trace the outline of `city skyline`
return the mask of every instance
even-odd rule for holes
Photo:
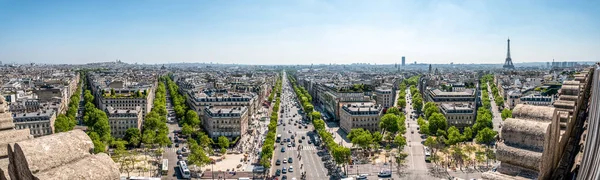
[[[360,63],[383,64],[401,64],[402,56],[406,56],[407,65],[413,62],[438,64],[459,63],[503,64],[506,57],[506,40],[510,37],[513,63],[564,61],[598,61],[600,57],[599,49],[600,31],[598,2],[528,1],[401,1],[350,2],[344,1],[307,1],[265,1],[257,2],[233,1],[181,1],[177,4],[169,4],[156,1],[134,2],[109,1],[93,2],[65,1],[41,2],[0,1],[0,61],[7,63],[28,63],[75,64],[112,61],[120,58],[123,62],[152,64],[173,63],[267,64],[343,64]]]

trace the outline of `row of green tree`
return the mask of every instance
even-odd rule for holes
[[[397,104],[396,104],[401,110],[405,108],[406,104],[406,92],[407,86],[405,82],[406,81],[404,81],[400,83],[399,87],[400,91],[398,95],[397,102]]]
[[[164,78],[168,87],[170,94],[171,99],[175,114],[178,119],[182,119],[187,115],[186,111],[189,109],[186,104],[186,96],[183,94],[179,93],[179,86],[170,78]]]
[[[277,126],[278,115],[280,106],[280,100],[282,81],[282,75],[277,80],[269,97],[275,97],[276,101],[272,108],[272,112],[270,118],[270,122],[268,126],[268,132],[264,143],[262,148],[261,155],[260,164],[266,168],[271,167],[271,160],[273,156],[275,147],[276,130]]]
[[[292,76],[288,76],[288,78],[290,81],[294,90],[294,91],[304,110],[307,115],[311,115],[310,118],[313,118],[313,114],[314,107],[312,103],[312,97],[304,87],[298,86],[296,80]],[[320,115],[317,117],[320,118]]]
[[[77,90],[71,95],[66,114],[62,114],[58,115],[55,121],[54,127],[56,132],[64,132],[72,130],[76,126],[77,122],[76,118],[79,107],[80,102],[79,104],[81,93],[81,87],[85,80],[85,72],[81,71],[79,75],[80,75],[80,79],[78,83]]]

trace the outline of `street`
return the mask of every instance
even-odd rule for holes
[[[403,149],[408,155],[405,163],[408,169],[405,177],[409,179],[420,179],[428,177],[428,165],[425,161],[424,145],[421,143],[425,140],[421,136],[418,129],[417,118],[413,118],[413,115],[415,115],[411,102],[412,102],[412,96],[409,88],[405,89],[406,93],[406,112],[406,126],[407,130],[405,135],[408,145]]]
[[[315,128],[310,124],[301,122],[303,116],[299,113],[300,109],[297,105],[300,104],[296,100],[294,92],[287,78],[285,73],[283,73],[281,105],[277,130],[277,134],[281,134],[281,143],[277,143],[275,146],[275,153],[272,164],[271,172],[272,176],[278,170],[282,171],[280,178],[285,175],[290,179],[295,178],[300,180],[302,172],[308,172],[306,175],[306,179],[324,179],[328,178],[323,164],[320,157],[316,153],[318,148],[312,143],[308,145],[308,141],[311,139],[308,135]],[[275,165],[278,159],[282,163],[279,165]],[[292,163],[287,162],[290,157],[292,159]],[[283,173],[283,168],[286,168],[286,173]],[[291,146],[292,142],[294,142],[296,146]],[[290,167],[292,167],[292,172],[289,172]],[[282,148],[286,151],[281,153]],[[286,142],[289,137],[290,142]],[[295,137],[292,139],[292,134]]]
[[[492,122],[493,120],[493,130],[499,133],[501,132],[501,130],[500,126],[502,123],[501,113],[498,108],[495,102],[494,96],[491,89],[490,84],[488,81],[488,89],[491,105],[493,117]]]
[[[178,147],[175,147],[174,136],[174,131],[178,131],[182,129],[178,125],[177,120],[175,120],[175,116],[173,108],[173,106],[171,103],[171,99],[170,94],[168,89],[167,87],[166,100],[167,115],[169,120],[172,118],[173,119],[170,123],[168,120],[167,125],[169,129],[169,133],[168,135],[173,141],[173,145],[170,147],[163,147],[164,152],[163,155],[163,159],[168,159],[168,171],[167,175],[162,177],[162,179],[177,179],[177,177],[173,175],[175,174],[173,173],[178,174],[178,172],[175,172],[176,170],[178,158],[177,160],[177,153],[176,153],[178,149],[181,149],[182,146]]]

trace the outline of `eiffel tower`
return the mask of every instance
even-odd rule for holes
[[[514,69],[514,66],[511,58],[510,51],[510,39],[507,40],[508,44],[507,51],[507,56],[505,60],[505,62],[503,66],[503,68],[508,69]]]

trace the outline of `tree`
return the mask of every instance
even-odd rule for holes
[[[429,130],[430,134],[437,134],[438,129],[440,129],[444,131],[446,131],[447,126],[447,122],[445,116],[440,113],[433,113],[429,119]]]
[[[452,155],[451,153],[452,158],[456,161],[456,163],[461,165],[460,168],[461,171],[462,169],[462,165],[464,164],[464,160],[466,157],[466,156],[463,151],[459,146],[456,146],[452,147]]]
[[[147,145],[145,146],[147,147],[149,145],[153,144],[155,142],[156,132],[151,130],[148,130],[144,131],[142,138],[142,142]]]
[[[412,101],[413,109],[414,109],[418,112],[421,112],[423,104],[423,101],[421,97],[419,96],[421,95],[417,96],[415,99],[413,96],[413,103]]]
[[[189,165],[195,165],[201,167],[210,163],[210,159],[202,148],[197,144],[196,144],[194,140],[194,143],[190,143],[190,153],[187,159]]]
[[[229,140],[228,138],[224,136],[220,136],[219,138],[218,136],[218,145],[222,148],[228,148],[230,144]]]
[[[72,130],[75,126],[76,124],[75,120],[73,120],[65,115],[66,114],[61,114],[56,117],[56,118],[54,126],[55,126],[55,130],[57,133],[60,132],[64,132]]]
[[[382,117],[380,122],[379,127],[385,131],[393,133],[395,133],[399,130],[398,123],[398,116],[397,116],[392,113],[387,113]]]
[[[127,141],[130,146],[135,147],[140,143],[141,139],[141,134],[139,130],[140,129],[134,128],[130,128],[126,130],[123,140]]]
[[[512,118],[512,111],[509,109],[503,109],[501,113],[501,117],[503,121],[504,120],[508,118]]]
[[[367,149],[372,142],[373,139],[371,133],[368,131],[363,131],[363,133],[357,136],[352,138],[351,142],[356,145],[364,149]]]
[[[348,133],[347,138],[351,141],[356,137],[357,137],[365,133],[366,129],[365,131],[363,128],[353,128],[355,129],[350,129],[352,130]]]
[[[206,134],[204,132],[200,132],[198,135],[198,145],[206,150],[210,147],[210,145],[214,143],[212,139]]]
[[[344,164],[349,162],[350,161],[351,153],[350,149],[342,146],[337,146],[333,148],[332,152],[332,156],[337,164]]]
[[[194,130],[191,126],[187,124],[183,124],[182,129],[182,134],[188,136],[192,134]]]
[[[323,120],[319,119],[317,120],[313,120],[313,124],[316,130],[325,129],[325,122]]]
[[[494,139],[497,134],[497,132],[496,132],[491,129],[486,127],[482,130],[481,130],[477,133],[476,140],[479,143],[483,144],[490,145],[490,143],[494,141]]]
[[[111,94],[111,96],[115,96],[116,94],[115,90],[113,89],[115,88],[111,88],[110,92]]]
[[[432,150],[431,156],[435,164],[436,157],[435,159],[436,155],[437,157],[436,151],[439,147],[438,142],[432,137],[430,136],[425,140],[424,145],[428,147]]]
[[[402,112],[396,107],[391,107],[387,109],[386,114],[391,114],[398,115]]]
[[[84,100],[87,104],[87,102],[92,102],[93,104],[94,97],[91,93],[91,91],[89,90],[85,90],[84,95]]]
[[[320,112],[316,111],[312,111],[314,112],[311,112],[311,115],[312,119],[316,120],[317,119],[321,119],[321,115]]]
[[[381,141],[383,137],[381,133],[375,132],[372,134],[373,141],[374,143],[378,143],[381,142]]]
[[[200,121],[199,117],[196,112],[192,110],[188,110],[186,114],[185,119],[183,123],[183,124],[187,124],[193,127],[195,127],[200,124]]]
[[[407,143],[406,139],[405,138],[402,134],[398,134],[394,139],[394,144],[398,146],[398,150],[399,148],[400,150],[404,148],[404,147]]]
[[[430,116],[434,113],[440,113],[440,111],[436,104],[433,102],[427,102],[424,107],[425,114],[425,118],[428,119],[429,119]]]
[[[463,133],[462,137],[463,141],[467,141],[473,138],[473,132],[471,128],[472,127],[465,127],[463,131]]]
[[[406,106],[406,98],[405,100],[404,96],[400,97],[399,97],[397,102],[397,106],[399,106],[401,108],[405,108]]]
[[[423,124],[428,123],[422,118],[424,117],[419,117],[417,120],[417,124],[420,126]]]
[[[461,142],[463,138],[459,131],[455,126],[451,126],[448,130],[448,139],[446,141],[446,145],[454,145],[459,142]]]

